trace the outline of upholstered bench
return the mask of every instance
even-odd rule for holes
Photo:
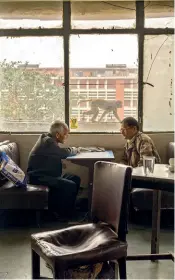
[[[13,210],[11,209],[20,210],[36,210],[36,213],[37,223],[39,223],[40,214],[40,210],[47,209],[48,207],[48,188],[45,186],[40,186],[30,185],[28,184],[26,188],[22,187],[16,187],[13,183],[8,181],[6,178],[1,175],[0,176],[0,210]],[[0,151],[4,151],[14,162],[20,166],[19,155],[19,151],[18,147],[16,143],[9,143],[1,145],[0,146]]]

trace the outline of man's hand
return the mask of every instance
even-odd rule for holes
[[[77,153],[80,153],[81,152],[81,148],[79,146],[77,149]]]
[[[71,147],[73,155],[74,154],[75,155],[81,152],[81,148],[79,147]]]

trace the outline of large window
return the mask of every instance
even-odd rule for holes
[[[145,131],[173,131],[174,102],[173,91],[174,78],[173,74],[174,62],[173,43],[174,35],[174,1],[155,1],[75,1],[69,2],[63,1],[34,1],[0,2],[0,130],[10,132],[46,132],[51,122],[58,118],[70,124],[70,119],[74,118],[78,119],[78,128],[70,130],[76,133],[106,133],[119,132],[120,120],[125,117],[132,116],[138,119],[141,129]]]
[[[138,48],[137,35],[113,35],[72,35],[70,39],[70,114],[71,118],[78,118],[79,128],[78,126],[78,131],[87,132],[97,132],[104,131],[106,132],[119,131],[120,127],[120,122],[124,117],[131,116],[137,118],[137,104],[133,101],[137,101],[138,95],[137,84],[138,86],[138,71],[137,67],[138,53]],[[128,101],[127,105],[124,103],[126,98]],[[128,51],[128,44],[130,47],[130,51]]]
[[[56,37],[45,37],[9,38],[1,37],[0,40],[0,110],[0,127],[1,131],[10,131],[14,132],[19,131],[47,131],[51,122],[58,118],[64,120],[64,94],[63,81],[62,77],[64,76],[63,65],[63,42],[62,38]]]

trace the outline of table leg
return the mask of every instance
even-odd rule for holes
[[[159,252],[159,244],[160,226],[160,221],[161,203],[161,191],[159,190],[153,190],[153,198],[152,215],[152,229],[151,246],[151,254],[158,254]]]

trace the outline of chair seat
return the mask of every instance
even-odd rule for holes
[[[34,234],[31,236],[32,242],[32,249],[35,251],[49,263],[53,268],[56,264],[61,267],[61,269],[68,267],[106,261],[117,259],[126,256],[127,252],[127,243],[119,241],[117,235],[108,225],[103,223],[95,224],[89,223],[91,224],[81,225],[69,227],[65,229]]]

